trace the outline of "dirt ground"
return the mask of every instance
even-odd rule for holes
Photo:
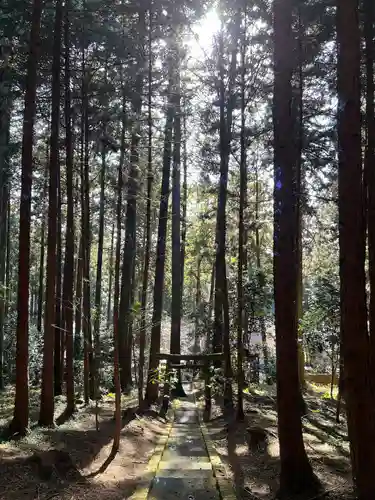
[[[79,405],[75,417],[53,429],[40,429],[35,424],[38,414],[39,390],[31,390],[31,431],[27,437],[17,441],[0,441],[0,500],[13,499],[47,500],[52,499],[70,500],[81,499],[126,499],[132,494],[139,479],[143,478],[145,467],[161,434],[165,429],[165,422],[154,414],[124,419],[120,451],[111,463],[105,464],[111,450],[114,427],[113,415],[114,407],[113,395],[106,396],[100,404],[99,418],[100,428],[98,433],[95,427],[95,407]],[[212,418],[208,426],[211,438],[236,488],[238,498],[242,500],[270,500],[274,498],[278,487],[279,458],[275,388],[266,387],[251,388],[245,396],[246,421],[238,424],[233,418],[223,418],[219,399],[213,406]],[[304,438],[307,451],[315,472],[325,487],[326,494],[314,498],[352,500],[349,450],[344,415],[338,425],[335,420],[336,402],[328,397],[326,389],[310,385],[305,397],[308,410],[303,418]],[[68,451],[77,473],[73,480],[63,479],[55,473],[50,480],[41,480],[34,465],[27,460],[34,454],[51,448]],[[10,389],[0,395],[0,428],[8,423],[12,415],[14,393]],[[254,446],[249,429],[264,429],[267,436],[267,442]],[[63,413],[65,405],[64,398],[56,398],[56,418]],[[135,407],[135,398],[129,397],[122,402],[123,409]]]
[[[244,423],[238,423],[232,418],[224,418],[219,405],[214,405],[212,419],[208,426],[214,445],[235,485],[238,498],[245,500],[269,500],[275,498],[278,489],[279,451],[277,431],[276,397],[275,388],[251,389],[245,396],[245,407],[246,419]],[[308,409],[307,413],[303,418],[304,439],[307,452],[315,472],[325,487],[325,493],[312,498],[338,499],[343,500],[353,499],[349,457],[349,447],[344,416],[341,414],[341,421],[338,425],[335,420],[336,401],[329,399],[326,390],[316,391],[317,387],[309,386],[305,399]],[[254,429],[264,429],[268,441],[255,447],[251,436]],[[314,500],[306,498],[300,500]]]
[[[111,450],[114,427],[113,413],[114,409],[114,397],[107,397],[100,403],[99,414],[100,430],[95,429],[95,406],[84,407],[81,403],[74,418],[53,429],[44,429],[36,427],[34,423],[37,417],[39,392],[35,389],[31,395],[31,431],[27,437],[17,441],[0,441],[0,500],[26,499],[35,500],[59,499],[63,500],[90,499],[126,499],[133,493],[138,481],[142,476],[146,465],[165,426],[165,421],[153,415],[133,416],[124,420],[120,451],[110,464],[105,463]],[[43,480],[39,477],[35,463],[30,463],[29,458],[47,449],[67,450],[75,467],[74,478],[68,477],[62,478],[56,470],[50,480]],[[11,417],[14,394],[9,390],[0,395],[0,427],[6,425]],[[56,419],[62,414],[65,406],[64,398],[58,398],[56,405]],[[135,407],[136,400],[130,397],[123,401],[123,408]]]

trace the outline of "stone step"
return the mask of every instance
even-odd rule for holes
[[[166,461],[169,460],[174,460],[178,457],[189,457],[193,459],[199,460],[203,457],[207,457],[207,452],[203,444],[194,446],[190,443],[180,444],[176,445],[172,443],[170,443],[167,448],[164,452],[162,459]]]

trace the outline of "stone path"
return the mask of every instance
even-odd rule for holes
[[[190,500],[219,500],[220,496],[216,487],[216,483],[200,426],[198,411],[192,394],[179,400],[179,404],[174,413],[174,423],[156,475],[153,480],[148,496],[148,500],[173,500],[177,499]]]

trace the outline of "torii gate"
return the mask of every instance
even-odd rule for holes
[[[170,393],[170,380],[171,370],[192,369],[199,368],[203,370],[205,387],[204,388],[205,401],[204,414],[204,419],[207,420],[210,418],[211,410],[211,369],[211,364],[215,362],[222,362],[224,359],[224,353],[220,352],[221,353],[197,354],[190,354],[184,355],[180,354],[158,353],[156,358],[160,361],[165,360],[167,364],[166,369],[166,378],[164,386],[162,410],[166,413],[169,407]],[[187,363],[181,365],[179,361],[186,361]]]

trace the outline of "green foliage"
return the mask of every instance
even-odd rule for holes
[[[340,297],[338,280],[336,275],[329,273],[313,280],[309,286],[308,293],[309,298],[306,312],[304,314],[300,326],[304,335],[309,351],[316,354],[325,352],[329,357],[332,363],[336,362],[338,357],[339,349],[340,319]]]
[[[270,318],[272,314],[273,290],[268,277],[267,277],[262,269],[255,268],[249,270],[248,280],[245,284],[245,307],[252,318]]]

